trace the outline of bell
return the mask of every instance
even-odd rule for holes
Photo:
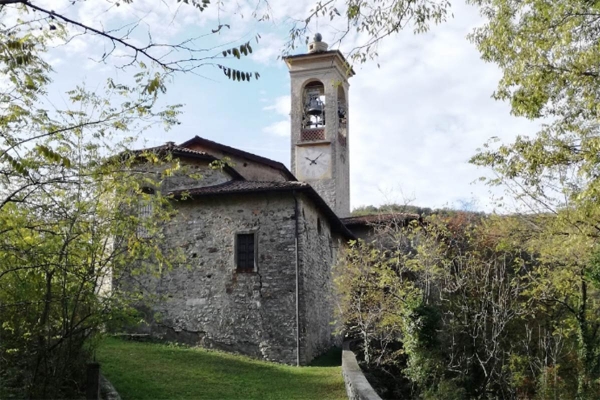
[[[307,114],[313,116],[321,116],[323,113],[323,103],[317,98],[311,98],[307,106],[306,111]]]
[[[346,114],[345,106],[342,102],[338,103],[338,118],[341,119],[345,118]]]

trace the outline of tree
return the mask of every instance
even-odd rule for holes
[[[0,67],[7,79],[2,86],[0,120],[1,149],[0,158],[0,340],[0,397],[37,397],[41,398],[75,396],[83,363],[90,355],[95,336],[105,324],[131,313],[131,300],[117,291],[106,291],[113,273],[136,270],[152,271],[162,265],[166,268],[172,259],[160,246],[159,223],[169,217],[166,199],[160,196],[148,196],[141,192],[142,184],[152,184],[132,171],[135,158],[108,157],[124,149],[132,142],[116,140],[116,135],[141,130],[156,123],[165,123],[167,127],[176,122],[178,106],[154,107],[160,86],[153,73],[141,65],[133,86],[108,81],[105,92],[91,92],[80,86],[69,92],[70,107],[51,111],[40,101],[50,80],[50,67],[42,58],[47,41],[64,33],[57,28],[34,36],[26,27],[16,26],[0,31],[1,44]],[[141,202],[155,204],[153,218],[142,218],[135,212]],[[152,234],[140,237],[139,227]],[[149,155],[148,160],[158,162],[156,156]],[[151,265],[143,261],[149,259],[157,260]]]
[[[136,18],[133,22],[120,26],[105,27],[101,25],[97,26],[84,22],[76,12],[79,5],[83,4],[85,0],[77,0],[70,2],[72,7],[59,11],[45,7],[28,0],[0,0],[0,12],[2,12],[2,24],[5,34],[13,35],[20,31],[26,30],[30,32],[43,31],[59,31],[61,39],[67,44],[74,38],[82,35],[99,38],[105,45],[103,54],[98,56],[97,61],[101,63],[109,62],[119,68],[136,67],[140,62],[159,68],[162,73],[187,72],[195,72],[199,69],[211,66],[219,68],[229,79],[241,81],[259,78],[259,74],[238,70],[230,67],[220,60],[230,57],[238,59],[253,52],[249,41],[233,47],[219,46],[215,48],[204,48],[200,46],[201,39],[217,34],[222,30],[231,28],[228,24],[220,24],[209,32],[198,37],[188,37],[181,41],[170,43],[154,41],[152,31],[136,33],[144,19]],[[192,12],[203,12],[210,6],[210,0],[177,0],[176,4],[189,7]],[[135,0],[125,0],[114,3],[114,6],[119,7],[121,3],[131,5]],[[107,13],[111,11],[113,3],[106,1]],[[115,58],[115,51],[124,49],[124,53]],[[15,50],[7,47],[6,51]],[[256,35],[257,43],[260,36]]]
[[[339,24],[336,36],[332,41],[331,46],[339,46],[348,38],[361,37],[346,53],[347,57],[352,61],[363,63],[377,58],[377,50],[379,42],[411,26],[414,33],[422,33],[427,31],[432,23],[437,24],[446,21],[451,2],[447,0],[330,0],[323,1],[319,0],[304,19],[295,21],[290,30],[290,37],[285,48],[287,52],[308,41],[307,33],[309,24],[320,16],[327,18],[335,24]]]
[[[4,77],[0,91],[0,398],[56,398],[77,397],[84,362],[91,357],[99,332],[112,323],[133,317],[132,303],[149,295],[142,290],[131,291],[107,290],[112,280],[122,276],[156,272],[178,261],[177,253],[163,248],[160,227],[171,215],[168,199],[158,192],[150,196],[145,187],[160,187],[161,180],[178,169],[177,162],[166,155],[147,153],[130,155],[127,151],[137,134],[156,124],[161,124],[167,129],[178,121],[179,105],[158,106],[157,100],[166,89],[166,80],[170,74],[199,68],[206,59],[168,60],[152,52],[165,46],[157,42],[140,47],[126,35],[88,26],[27,1],[0,1],[0,69]],[[102,89],[92,91],[81,85],[68,92],[64,108],[51,104],[46,98],[53,71],[45,59],[50,44],[58,42],[69,43],[74,35],[95,34],[116,46],[123,46],[132,52],[126,64],[116,66],[124,70],[126,84],[110,78]],[[142,176],[135,167],[139,161],[168,165],[161,176]],[[247,43],[224,51],[238,58],[252,51]],[[249,80],[248,74],[220,67],[233,80]],[[192,51],[184,44],[175,44],[170,49]],[[109,61],[111,50],[100,61]],[[137,213],[142,206],[146,214]]]
[[[492,168],[497,174],[490,184],[505,184],[513,195],[524,202],[531,212],[553,215],[531,225],[531,249],[540,254],[545,266],[537,281],[539,291],[549,300],[563,305],[565,313],[572,315],[577,330],[580,362],[578,398],[589,396],[593,381],[599,377],[597,356],[598,340],[598,282],[595,278],[597,266],[595,262],[600,230],[598,156],[600,148],[598,96],[598,86],[600,53],[597,44],[600,34],[600,4],[592,1],[555,1],[531,0],[519,2],[500,0],[476,0],[487,20],[486,24],[470,35],[481,51],[482,59],[499,64],[503,74],[495,94],[496,99],[510,102],[513,114],[543,121],[541,129],[531,137],[519,136],[514,143],[497,146],[490,143],[471,160],[475,164]]]
[[[364,365],[388,397],[411,397],[429,399],[475,398],[479,399],[556,398],[596,398],[598,393],[594,370],[584,364],[594,361],[600,346],[592,340],[586,349],[589,359],[582,358],[577,304],[580,299],[577,284],[579,278],[562,265],[533,250],[540,238],[528,229],[531,224],[542,225],[548,217],[544,215],[512,216],[485,216],[457,212],[452,214],[427,216],[422,225],[379,225],[374,243],[357,243],[350,248],[344,260],[336,269],[341,315],[347,334],[357,339],[364,356]],[[598,308],[590,293],[586,310],[589,333],[597,329],[597,319],[590,318]],[[579,387],[582,378],[589,384],[583,393]]]

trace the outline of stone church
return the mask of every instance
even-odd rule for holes
[[[268,360],[302,366],[340,341],[334,334],[334,300],[331,267],[336,262],[340,249],[356,236],[352,230],[364,228],[364,223],[349,216],[349,181],[348,78],[355,74],[339,51],[329,49],[317,33],[306,54],[285,57],[291,81],[291,171],[278,162],[196,136],[178,146],[171,142],[149,150],[169,153],[202,176],[201,180],[179,175],[168,180],[160,189],[173,195],[177,214],[165,229],[169,245],[178,246],[184,250],[188,267],[175,268],[156,278],[154,290],[164,299],[155,304],[146,316],[161,315],[143,328],[145,332],[162,338],[237,352]],[[211,169],[210,163],[226,158],[232,162],[222,169]]]

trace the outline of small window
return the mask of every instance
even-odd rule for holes
[[[236,234],[236,266],[238,271],[245,272],[251,272],[254,270],[255,260],[255,235],[252,233],[246,233],[242,234]]]
[[[320,218],[318,216],[317,221],[317,229],[319,236],[322,233],[321,222]]]
[[[151,200],[147,199],[141,199],[138,208],[138,212],[139,224],[137,228],[137,234],[139,238],[146,239],[150,237],[151,235],[147,228],[144,225],[152,218],[153,212],[153,204]],[[141,192],[145,194],[151,195],[155,195],[155,190],[150,187],[142,187]]]

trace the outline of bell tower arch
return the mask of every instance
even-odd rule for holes
[[[346,217],[350,215],[349,146],[348,113],[348,94],[349,86],[348,79],[353,76],[354,72],[340,52],[336,50],[327,50],[327,44],[322,41],[321,35],[317,33],[308,47],[308,53],[284,57],[290,72],[291,90],[291,170],[297,178],[310,184],[319,194],[339,217]]]

